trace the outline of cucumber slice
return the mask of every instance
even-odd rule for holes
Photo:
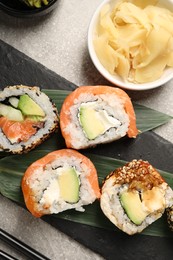
[[[10,97],[9,100],[8,100],[11,105],[16,108],[18,107],[19,99],[15,97]]]
[[[6,117],[10,120],[17,121],[23,121],[24,119],[22,114],[21,111],[14,108],[10,106],[0,103],[0,116],[2,116]]]

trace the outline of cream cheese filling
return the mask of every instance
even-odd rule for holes
[[[58,168],[53,170],[54,172],[54,176],[56,176],[49,181],[49,185],[47,187],[44,191],[41,199],[40,202],[42,204],[46,207],[50,207],[53,203],[58,203],[59,200],[65,200],[66,196],[69,197],[70,197],[71,194],[73,197],[73,193],[74,191],[71,189],[76,186],[71,182],[73,182],[73,178],[69,180],[67,179],[71,176],[67,176],[66,173],[70,173],[68,172],[71,171],[75,172],[76,176],[76,184],[77,188],[80,184],[80,180],[79,177],[81,173],[74,168],[76,167],[71,167],[67,165],[66,165],[62,167],[58,167]],[[63,175],[63,179],[61,178]],[[65,175],[65,179],[64,177]],[[67,188],[66,186],[67,184]]]
[[[104,108],[100,107],[97,101],[91,101],[93,102],[82,103],[79,109],[78,117],[79,119],[80,124],[86,137],[91,140],[97,138],[98,136],[103,134],[111,128],[116,128],[120,126],[121,122],[117,119],[107,113],[107,112]]]

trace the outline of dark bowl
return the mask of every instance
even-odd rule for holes
[[[21,3],[19,0],[0,0],[0,9],[10,15],[18,17],[26,18],[30,18],[40,16],[47,14],[53,10],[56,6],[58,2],[58,0],[51,0],[49,4],[40,8],[30,8],[26,5]]]

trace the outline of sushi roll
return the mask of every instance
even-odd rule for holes
[[[110,174],[105,180],[102,187],[101,192],[100,204],[103,212],[113,224],[126,233],[130,235],[141,232],[149,225],[153,222],[160,218],[163,214],[166,208],[173,204],[173,191],[168,185],[155,168],[146,161],[138,160],[133,160],[122,167],[117,169]]]
[[[58,127],[59,122],[59,118],[57,109],[55,105],[49,98],[47,95],[40,91],[39,87],[30,87],[22,85],[18,85],[14,86],[10,86],[3,89],[0,93],[0,150],[17,154],[27,152],[37,146],[50,136]]]
[[[67,96],[62,106],[60,114],[60,125],[61,131],[66,143],[67,148],[82,149],[94,146],[101,143],[107,143],[119,139],[127,134],[131,138],[137,137],[138,132],[136,125],[136,119],[134,110],[130,98],[122,89],[106,86],[83,86],[78,88]]]
[[[171,229],[172,232],[173,230],[173,204],[172,206],[166,209],[167,217],[168,224],[170,229]]]
[[[26,171],[23,177],[21,185],[26,206],[31,213],[36,217],[40,217],[43,215],[57,213],[70,209],[75,209],[79,211],[84,211],[83,206],[93,203],[96,199],[100,197],[100,192],[96,170],[92,162],[86,157],[75,150],[67,149],[62,149],[50,153],[33,163]]]

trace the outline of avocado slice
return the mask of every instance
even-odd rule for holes
[[[26,117],[26,119],[34,122],[38,122],[43,121],[44,123],[44,118],[40,116],[32,115],[30,115]]]
[[[101,108],[97,101],[90,101],[92,102],[82,103],[79,109],[79,115],[78,113],[79,121],[86,136],[89,140],[92,140],[103,134],[108,130],[113,127],[114,128],[116,128],[121,125],[121,122],[117,119],[110,115],[109,115],[105,109]]]
[[[148,214],[148,213],[144,211],[142,207],[142,203],[139,196],[139,192],[137,191],[124,191],[120,196],[120,201],[127,215],[132,222],[137,225],[140,225],[144,220]]]
[[[68,168],[63,170],[61,174],[59,175],[58,180],[59,184],[60,192],[61,197],[67,202],[70,203],[74,203],[78,202],[79,198],[79,189],[80,183],[79,178],[77,174],[77,173],[74,168],[70,167]]]
[[[22,114],[21,111],[10,106],[0,103],[0,116],[3,116],[9,119],[9,120],[16,121],[23,121],[24,119]]]
[[[25,94],[21,96],[20,97],[18,105],[18,109],[20,109],[23,114],[27,116],[28,115],[34,115],[44,117],[45,115],[45,114],[41,107],[26,94]]]
[[[88,139],[91,140],[95,139],[98,136],[104,132],[104,126],[100,120],[98,120],[96,113],[96,111],[91,107],[82,107],[81,105],[80,109],[79,118],[83,129]]]

